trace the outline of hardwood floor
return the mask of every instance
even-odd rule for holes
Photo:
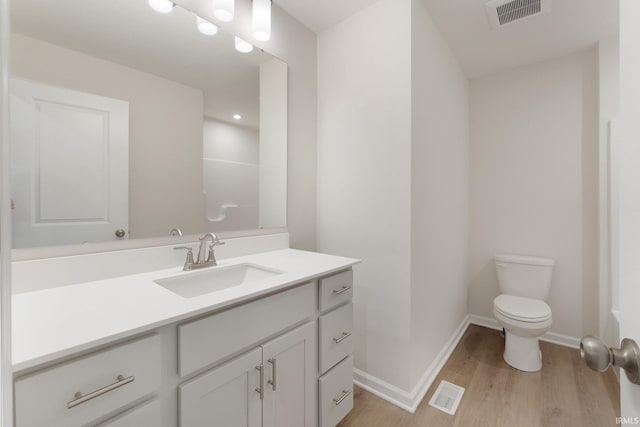
[[[578,350],[542,342],[543,369],[536,373],[526,373],[512,368],[503,361],[504,340],[497,331],[471,324],[414,414],[406,412],[362,389],[355,387],[354,409],[338,426],[343,427],[353,426],[374,427],[399,426],[403,427],[432,426],[513,426],[534,427],[538,426],[587,427],[616,426],[615,418],[621,413],[617,380],[611,369],[604,374],[590,370],[581,362]],[[454,417],[428,405],[429,400],[442,379],[461,386],[467,390]]]

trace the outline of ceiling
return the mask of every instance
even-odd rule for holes
[[[423,0],[436,24],[460,62],[467,76],[471,78],[493,73],[502,70],[561,56],[593,46],[599,40],[618,36],[618,0],[552,0],[551,12],[526,18],[495,30],[490,25],[484,5],[487,0]]]
[[[461,64],[467,76],[472,78],[510,68],[561,56],[593,46],[598,40],[617,36],[618,26],[618,0],[552,0],[552,9],[550,13],[527,18],[495,31],[490,25],[484,5],[489,0],[422,0],[433,19]],[[303,24],[317,33],[334,25],[372,4],[378,0],[276,0],[277,4]]]
[[[355,13],[375,3],[380,0],[274,0],[274,2],[306,27],[317,33],[332,26],[349,17]]]

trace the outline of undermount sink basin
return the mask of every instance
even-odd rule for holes
[[[236,265],[226,266],[210,267],[200,271],[193,271],[177,276],[159,279],[153,282],[185,298],[191,298],[233,287],[250,284],[257,281],[275,276],[284,273],[284,272],[249,263],[245,263]]]

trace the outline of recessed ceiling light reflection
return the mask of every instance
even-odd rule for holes
[[[225,22],[229,22],[233,21],[234,17],[234,0],[213,0],[213,12],[215,17],[221,21]]]
[[[218,31],[218,26],[204,19],[199,16],[196,17],[198,31],[206,35],[215,35]]]
[[[157,12],[167,14],[165,13],[170,13],[175,5],[171,1],[167,0],[148,0],[148,3],[151,8]]]
[[[235,47],[238,52],[244,53],[248,53],[252,51],[253,49],[253,45],[252,45],[246,41],[236,36],[235,39]]]

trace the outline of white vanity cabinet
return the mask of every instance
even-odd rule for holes
[[[221,425],[243,427],[260,427],[262,423],[262,412],[260,395],[256,389],[260,387],[260,375],[258,370],[262,362],[262,352],[259,347],[252,351],[236,358],[184,384],[179,387],[179,414],[181,427],[196,427],[208,425]]]
[[[188,322],[178,326],[179,375],[183,377],[218,362],[246,348],[313,316],[315,312],[314,283],[309,282],[298,287],[234,307],[203,318]]]
[[[150,336],[87,355],[19,378],[15,381],[15,420],[17,427],[60,427],[83,426],[157,391],[160,385],[161,363],[160,336],[156,334]]]
[[[263,427],[315,426],[314,400],[316,383],[315,378],[315,341],[314,324],[310,322],[252,350],[179,386],[180,427],[199,427],[207,425]]]
[[[161,425],[160,403],[157,398],[156,398],[139,405],[134,408],[108,420],[96,426],[97,427],[157,427]]]
[[[319,279],[319,307],[320,313],[318,321],[319,325],[319,426],[324,427],[334,427],[353,407],[353,359],[351,355],[353,351],[352,333],[353,329],[353,305],[351,301],[353,289],[353,274],[351,269],[323,278]]]
[[[231,301],[218,308],[199,312],[147,329],[138,328],[133,336],[122,336],[110,346],[105,339],[98,349],[87,348],[80,354],[67,353],[61,361],[51,360],[45,365],[35,365],[14,374],[15,427],[202,427],[208,425],[254,427],[334,427],[353,407],[353,367],[352,350],[353,310],[351,302],[353,275],[349,264],[337,272],[316,278],[310,275],[304,280],[277,287],[273,291]]]

